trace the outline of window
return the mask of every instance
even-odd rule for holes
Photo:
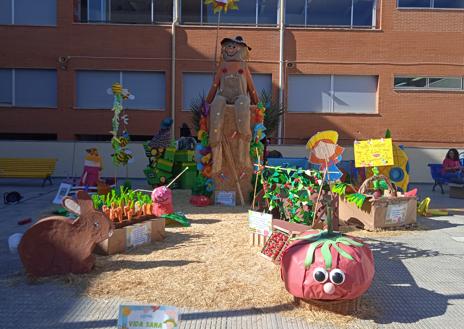
[[[30,69],[0,69],[0,106],[21,107],[25,107],[56,108],[57,104],[57,91],[56,70]]]
[[[43,0],[39,1],[35,0],[0,0],[0,24],[34,25],[55,26],[56,24],[56,0]]]
[[[183,103],[182,103],[184,111],[189,111],[191,107],[192,103],[199,99],[202,95],[207,96],[213,80],[213,75],[210,73],[183,73],[182,91],[183,99]],[[270,94],[272,90],[272,74],[267,74],[256,73],[252,74],[255,87],[259,96],[263,90]]]
[[[328,75],[290,75],[288,79],[288,108],[290,112],[332,113],[376,113],[376,105],[377,83],[378,77],[374,76],[350,76]]]
[[[76,71],[76,107],[83,109],[111,109],[113,100],[113,95],[107,92],[114,82],[119,82],[135,96],[135,99],[126,101],[124,107],[128,109],[153,110],[164,110],[166,98],[165,73],[161,72],[138,72],[100,71]]]
[[[148,24],[168,22],[172,22],[173,14],[173,0],[82,0],[80,3],[79,14],[77,19],[82,22],[105,23],[140,24]]]
[[[452,9],[464,9],[464,0],[398,0],[397,6],[400,8],[419,8]]]
[[[183,73],[182,93],[183,97],[183,110],[189,111],[191,107],[192,103],[199,99],[199,97],[204,96],[206,97],[208,93],[212,83],[213,78],[213,74],[209,73]]]
[[[376,15],[376,6],[377,0],[294,0],[286,2],[286,8],[285,19],[286,25],[292,26],[327,27],[355,27],[359,28],[366,27],[370,28],[375,27]]]
[[[231,10],[226,13],[221,14],[221,24],[238,25],[277,25],[278,17],[278,6],[279,0],[247,0],[238,2],[239,10]],[[204,0],[181,0],[181,24],[217,24],[218,15],[213,13],[212,6],[208,5],[204,5]]]
[[[9,69],[0,69],[0,106],[12,106],[13,102],[13,70]]]
[[[441,90],[464,90],[464,85],[463,78],[459,77],[394,77],[394,89],[408,89]]]

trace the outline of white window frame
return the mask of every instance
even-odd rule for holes
[[[399,1],[401,0],[396,0],[396,8],[399,10],[404,10],[402,9],[409,10],[438,10],[436,11],[443,10],[447,10],[447,11],[451,10],[455,11],[454,10],[460,11],[464,10],[464,8],[436,8],[435,5],[435,0],[429,0],[429,7],[405,7],[399,6]]]
[[[112,0],[108,0],[106,12],[101,11],[100,16],[100,23],[107,24],[126,24],[124,23],[113,23],[111,20],[111,8]],[[160,25],[165,24],[169,24],[172,22],[163,22],[159,23],[155,22],[155,0],[150,0],[150,21],[149,25],[158,24]],[[99,22],[89,22],[90,13],[90,9],[89,2],[92,0],[87,0],[87,22],[79,22],[84,23],[94,24]],[[104,7],[103,3],[107,0],[100,0],[100,8]],[[179,0],[173,0],[173,16],[174,18],[175,2]],[[147,23],[136,23],[132,25],[147,25]],[[106,15],[107,19],[104,19]],[[131,25],[133,24],[128,24]]]
[[[119,83],[124,87],[124,72],[129,72],[127,73],[135,72],[156,73],[160,73],[164,74],[165,80],[166,85],[166,71],[146,71],[140,70],[132,71],[110,70],[93,70],[85,69],[83,70],[76,70],[76,72],[115,72],[119,73]],[[102,107],[77,107],[77,97],[74,100],[74,108],[78,110],[111,110],[113,104],[109,103],[108,107],[100,108]],[[129,106],[124,106],[125,110],[134,111],[153,111],[162,112],[166,111],[166,108],[132,108],[130,107],[130,103],[127,103]],[[134,93],[134,96],[137,97],[136,93]],[[166,101],[165,102],[165,107],[167,106]],[[111,86],[106,87],[111,89]],[[77,89],[77,82],[75,85]],[[130,88],[128,92],[131,92]]]
[[[329,92],[330,98],[330,111],[325,112],[303,111],[287,111],[292,114],[295,113],[302,114],[300,113],[309,114],[324,115],[324,114],[357,115],[373,115],[378,114],[378,99],[379,79],[379,75],[354,75],[356,76],[377,77],[377,86],[375,107],[374,111],[370,112],[343,112],[335,111],[335,105],[334,96],[336,92],[334,88],[335,82],[335,77],[340,76],[351,76],[349,75],[325,74],[318,74],[316,75],[330,76],[330,94]],[[311,74],[301,74],[304,76],[311,76]],[[300,74],[294,74],[294,76],[298,76]],[[287,90],[287,98],[288,96],[288,88]],[[287,103],[288,105],[288,98]],[[288,81],[287,84],[288,87]]]
[[[305,0],[304,15],[304,28],[309,28],[332,29],[342,28],[359,29],[373,29],[377,29],[377,12],[378,0],[374,0],[372,11],[372,21],[370,26],[363,26],[353,25],[354,21],[354,1],[356,0],[351,0],[351,13],[350,24],[349,26],[345,25],[308,25],[307,20],[308,22],[308,0]],[[296,25],[290,25],[284,24],[287,26],[294,27],[301,27]],[[279,0],[280,4],[282,0]],[[286,13],[286,7],[284,12]],[[286,1],[292,1],[288,0]]]
[[[221,22],[222,25],[227,26],[239,26],[262,27],[277,27],[279,19],[279,10],[282,0],[277,0],[277,5],[276,20],[275,24],[259,24],[259,17],[258,13],[259,5],[259,0],[255,0],[255,23],[227,23]],[[204,0],[199,0],[200,6],[200,22],[196,23],[197,22],[190,22],[184,23],[182,17],[182,0],[177,0],[179,1],[179,20],[182,25],[198,25],[203,26],[203,25],[207,26],[216,25],[216,22],[207,23],[203,22],[204,14]],[[244,1],[254,1],[252,0],[241,0]],[[240,1],[238,4],[240,11]]]
[[[464,92],[464,77],[454,76],[417,76],[403,75],[394,76],[393,83],[393,89],[397,91],[439,91],[460,92]],[[460,88],[444,88],[430,87],[430,79],[446,79],[444,78],[455,79],[460,79],[461,83]],[[423,87],[412,87],[404,86],[406,87],[399,86],[399,87],[395,85],[395,79],[398,78],[422,78],[426,79],[426,85]]]

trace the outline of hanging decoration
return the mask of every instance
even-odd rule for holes
[[[222,12],[227,13],[229,9],[230,10],[237,10],[239,9],[237,4],[236,3],[240,1],[238,0],[206,0],[204,1],[205,5],[212,5],[213,9],[213,13],[216,14]]]
[[[131,94],[127,89],[124,89],[120,83],[114,83],[110,89],[107,92],[114,95],[113,107],[112,110],[114,113],[112,120],[112,131],[109,132],[112,134],[111,144],[114,152],[111,156],[114,164],[117,166],[122,165],[126,165],[132,161],[132,151],[127,146],[130,140],[129,134],[127,130],[128,120],[128,115],[123,112],[122,100],[131,100],[135,99],[135,96]]]

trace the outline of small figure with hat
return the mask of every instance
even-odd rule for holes
[[[239,166],[239,174],[241,175],[245,173],[246,168],[251,166],[250,153],[250,143],[252,135],[250,124],[250,104],[257,104],[259,100],[252,78],[251,74],[246,62],[251,49],[245,42],[242,37],[238,36],[234,38],[224,38],[221,42],[221,48],[222,60],[218,67],[213,84],[206,98],[207,103],[211,104],[210,109],[209,141],[212,148],[213,160],[212,174],[220,174],[222,167],[222,144],[225,109],[227,104],[233,104],[235,108],[235,117],[237,129],[233,137],[238,139],[238,152],[236,162]]]
[[[86,150],[87,154],[85,158],[84,167],[83,173],[81,177],[80,184],[82,186],[97,186],[97,184],[100,180],[100,173],[102,169],[102,163],[101,158],[96,148],[91,148]]]

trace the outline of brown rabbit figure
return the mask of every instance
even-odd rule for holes
[[[77,193],[77,202],[69,197],[63,198],[63,206],[80,217],[74,220],[60,216],[53,216],[42,219],[35,224],[24,234],[18,247],[19,255],[27,273],[37,277],[73,273],[77,274],[91,271],[95,263],[95,258],[92,254],[95,245],[111,236],[113,229],[113,224],[104,213],[95,210],[90,196],[85,192],[81,191]]]

